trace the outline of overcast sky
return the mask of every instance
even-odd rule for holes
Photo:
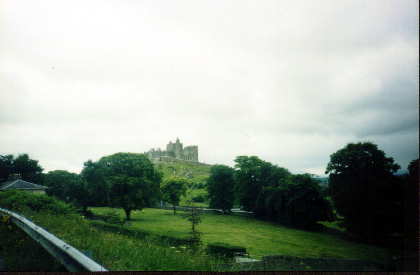
[[[414,0],[300,1],[193,0],[189,1],[157,0],[144,1],[134,0],[50,0],[0,0],[0,155],[27,153],[43,167],[44,171],[63,170],[79,173],[88,159],[95,161],[104,156],[119,152],[142,153],[152,148],[165,149],[167,143],[179,137],[184,146],[198,145],[200,162],[234,165],[234,159],[240,155],[253,155],[297,173],[323,174],[332,154],[350,142],[371,141],[405,169],[411,160],[419,157],[419,2]]]

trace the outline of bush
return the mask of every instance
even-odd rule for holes
[[[207,245],[209,254],[211,254],[227,258],[233,258],[235,254],[235,252],[241,252],[246,253],[246,248],[241,246],[234,246],[222,243],[212,243]]]
[[[105,221],[106,222],[112,224],[122,224],[123,222],[122,217],[121,219],[120,214],[118,214],[114,211],[104,214],[98,213],[100,214],[94,215],[94,218]]]
[[[193,188],[196,189],[203,189],[205,186],[203,182],[201,182],[193,184]]]
[[[194,202],[205,202],[206,199],[205,198],[203,195],[199,195],[192,198],[193,203]]]
[[[93,212],[94,211],[87,209],[84,213],[82,209],[78,209],[77,212],[78,214],[82,215],[87,218],[89,219],[93,219],[95,216]]]
[[[2,207],[12,211],[20,212],[27,208],[33,211],[39,212],[44,211],[49,212],[53,214],[75,214],[76,212],[74,206],[63,202],[58,200],[54,197],[50,197],[46,195],[34,194],[23,191],[13,190],[10,191],[0,192],[0,207]]]

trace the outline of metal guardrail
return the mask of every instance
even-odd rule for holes
[[[31,222],[24,217],[8,210],[0,208],[0,214],[4,213],[8,215],[12,216],[12,221],[29,235],[36,241],[41,244],[44,248],[68,270],[73,272],[84,271],[109,271],[70,245],[64,242],[42,228]]]

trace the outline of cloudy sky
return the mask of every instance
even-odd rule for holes
[[[184,146],[198,145],[200,162],[233,166],[237,155],[253,155],[296,173],[323,174],[331,154],[345,146],[348,142],[371,141],[405,169],[411,160],[419,157],[419,5],[418,1],[407,0],[315,1],[179,0],[71,0],[0,0],[0,155],[26,153],[43,167],[45,172],[59,169],[79,173],[85,161],[120,152],[142,153],[152,148],[166,148],[167,143],[179,137]]]

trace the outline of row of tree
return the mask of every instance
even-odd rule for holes
[[[16,158],[12,155],[0,156],[0,174],[2,178],[2,182],[5,182],[9,174],[20,174],[23,180],[48,186],[46,193],[68,203],[74,203],[81,206],[85,213],[88,206],[100,206],[123,207],[129,220],[131,210],[140,209],[155,204],[160,197],[160,187],[162,179],[162,174],[154,169],[153,165],[148,158],[144,154],[122,153],[118,153],[113,155],[102,157],[99,161],[94,162],[90,160],[84,163],[83,169],[80,174],[73,173],[63,170],[59,170],[51,171],[46,174],[42,174],[43,168],[39,166],[38,161],[31,160],[27,154],[21,154]]]
[[[240,156],[235,159],[235,169],[222,165],[216,165],[211,168],[211,174],[207,184],[210,201],[210,207],[223,209],[228,212],[232,207],[235,201],[239,202],[244,210],[253,211],[257,217],[294,226],[307,228],[315,225],[317,221],[334,219],[333,208],[339,216],[344,217],[344,224],[347,231],[370,237],[375,236],[385,236],[396,233],[405,234],[411,230],[418,217],[419,159],[413,160],[408,167],[409,174],[398,176],[394,174],[400,167],[393,158],[389,157],[374,144],[370,142],[349,143],[349,144],[331,155],[325,172],[329,175],[329,184],[327,190],[322,190],[317,180],[307,174],[301,175],[293,175],[288,170],[264,161],[256,157]],[[414,232],[408,234],[415,236]]]
[[[409,223],[418,221],[418,159],[411,162],[408,168],[410,174],[399,177],[394,174],[401,167],[371,142],[349,143],[331,156],[325,172],[329,175],[329,186],[325,191],[319,186],[319,182],[308,174],[294,175],[286,169],[262,160],[257,157],[240,156],[236,158],[234,168],[223,165],[214,165],[206,185],[211,208],[217,208],[229,212],[235,203],[241,205],[243,210],[253,211],[256,217],[293,226],[307,228],[315,225],[317,221],[334,219],[333,209],[344,218],[345,227],[348,231],[366,235],[382,235],[409,232]],[[163,175],[158,171],[144,154],[119,153],[103,157],[98,162],[86,161],[80,175],[61,170],[57,170],[42,174],[42,169],[35,160],[31,160],[26,153],[15,158],[11,155],[0,157],[0,176],[3,183],[9,174],[20,173],[24,180],[49,186],[47,194],[58,198],[66,202],[74,202],[82,206],[84,211],[90,206],[101,206],[122,207],[130,220],[130,211],[150,206],[162,199],[170,203],[175,207],[186,192],[187,180],[179,178],[172,178],[162,182]]]
[[[207,183],[207,189],[211,208],[219,208],[229,213],[235,202],[238,202],[243,210],[254,212],[256,217],[297,227],[306,228],[314,226],[318,221],[325,220],[332,220],[333,216],[332,205],[330,201],[324,196],[318,181],[308,174],[298,175],[294,175],[286,169],[262,160],[254,156],[240,156],[235,159],[236,164],[234,169],[224,165],[216,165],[211,168],[211,174]]]

